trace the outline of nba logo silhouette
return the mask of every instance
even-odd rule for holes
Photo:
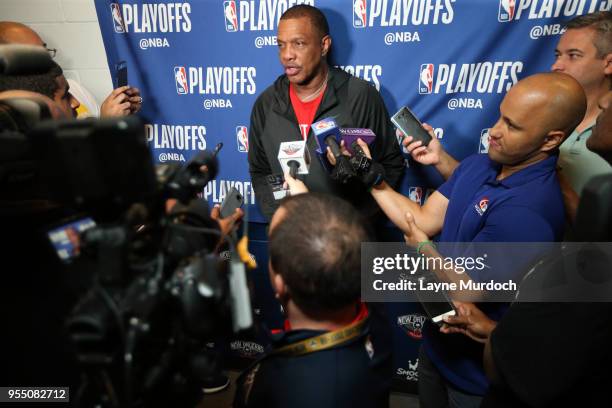
[[[127,31],[126,30],[120,7],[118,3],[111,3],[110,6],[114,30],[117,33],[124,33]]]
[[[408,197],[409,195],[409,199],[416,203],[421,204],[422,196],[422,188],[420,187],[410,187]]]
[[[419,94],[432,94],[433,84],[434,64],[421,64],[420,70],[419,85]]]
[[[488,128],[481,130],[481,134],[479,146],[479,153],[486,154],[488,153],[489,147],[489,128]]]
[[[189,94],[185,67],[181,66],[174,66],[174,74],[177,93],[181,95]]]
[[[248,152],[248,130],[246,126],[237,126],[236,129],[236,133],[238,149],[239,152]]]
[[[234,32],[238,31],[237,17],[236,10],[236,4],[235,0],[228,0],[223,3],[224,8],[225,26],[227,32]]]
[[[366,27],[367,13],[366,9],[367,5],[367,0],[353,0],[353,26],[356,28],[362,28]]]
[[[516,4],[515,0],[499,0],[499,4],[498,21],[501,22],[505,22],[512,21],[514,17],[515,13],[515,8]]]

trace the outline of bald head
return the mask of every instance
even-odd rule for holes
[[[510,89],[500,104],[500,118],[489,132],[489,156],[493,161],[511,167],[513,171],[538,162],[558,153],[558,147],[581,121],[586,109],[586,96],[578,82],[569,75],[558,73],[545,73],[530,76],[520,81]]]
[[[43,46],[44,43],[38,34],[29,27],[23,24],[15,22],[2,21],[4,22],[0,22],[0,44],[26,44]]]
[[[507,94],[513,93],[529,106],[532,113],[539,121],[545,133],[552,131],[564,131],[564,138],[570,135],[584,117],[587,105],[586,96],[582,87],[574,78],[566,74],[553,72],[532,75],[518,82]]]

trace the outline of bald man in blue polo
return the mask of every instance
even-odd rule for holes
[[[421,206],[395,191],[385,183],[375,186],[371,193],[384,212],[406,235],[407,242],[414,245],[440,234],[440,242],[548,242],[561,240],[564,227],[564,210],[562,196],[555,171],[560,144],[582,120],[586,109],[586,97],[578,82],[568,75],[557,73],[543,73],[524,78],[511,88],[500,105],[500,118],[490,130],[490,145],[488,155],[475,155],[464,159],[448,180]],[[424,344],[419,359],[419,395],[421,407],[478,407],[489,385],[482,366],[482,345],[464,336],[441,334],[437,326],[428,324],[425,329]],[[487,312],[491,318],[499,319],[505,309],[505,305],[489,304]],[[470,275],[471,279],[478,282],[482,277]],[[507,274],[520,273],[507,267]],[[499,280],[513,276],[493,277]]]

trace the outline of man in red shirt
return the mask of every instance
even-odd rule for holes
[[[273,174],[283,174],[277,158],[280,144],[287,141],[306,140],[312,156],[317,148],[316,140],[309,130],[312,123],[331,116],[340,127],[369,128],[378,136],[372,146],[374,160],[383,165],[387,182],[395,186],[403,171],[403,160],[388,113],[378,91],[367,82],[354,77],[339,69],[330,67],[327,61],[332,42],[327,21],[322,12],[313,6],[297,5],[287,10],[281,17],[278,28],[279,59],[285,72],[258,97],[252,111],[249,138],[249,168],[255,192],[262,212],[269,219],[278,205],[273,196],[267,177]],[[347,199],[363,213],[370,215],[379,209],[359,182],[344,184],[334,182],[318,160],[313,160],[309,172],[304,181],[309,190],[334,194]]]

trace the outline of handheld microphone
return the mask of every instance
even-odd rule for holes
[[[339,157],[341,153],[339,145],[341,139],[340,136],[340,129],[333,118],[326,118],[312,124],[311,127],[316,138],[318,146],[317,153],[324,156],[326,152],[326,146],[329,146],[335,158]]]
[[[216,157],[223,146],[223,143],[221,142],[219,142],[215,147],[212,154],[214,158],[215,157]]]
[[[318,145],[317,152],[322,163],[331,173],[332,178],[344,184],[356,176],[355,172],[348,157],[342,154],[339,143],[341,139],[340,134],[340,129],[333,118],[327,118],[314,123],[311,127],[316,137]],[[329,147],[332,154],[336,160],[336,164],[332,171],[330,165],[325,156],[326,148],[324,147]]]
[[[356,153],[353,148],[354,145],[356,145],[357,139],[360,139],[370,146],[373,143],[376,137],[374,133],[371,129],[361,128],[340,128],[340,134],[342,139],[345,143],[345,147],[351,155],[355,155]]]
[[[308,174],[310,165],[310,154],[305,141],[293,141],[291,142],[284,142],[280,144],[278,155],[278,159],[280,163],[284,173],[290,172],[291,177],[295,178],[299,174]]]

